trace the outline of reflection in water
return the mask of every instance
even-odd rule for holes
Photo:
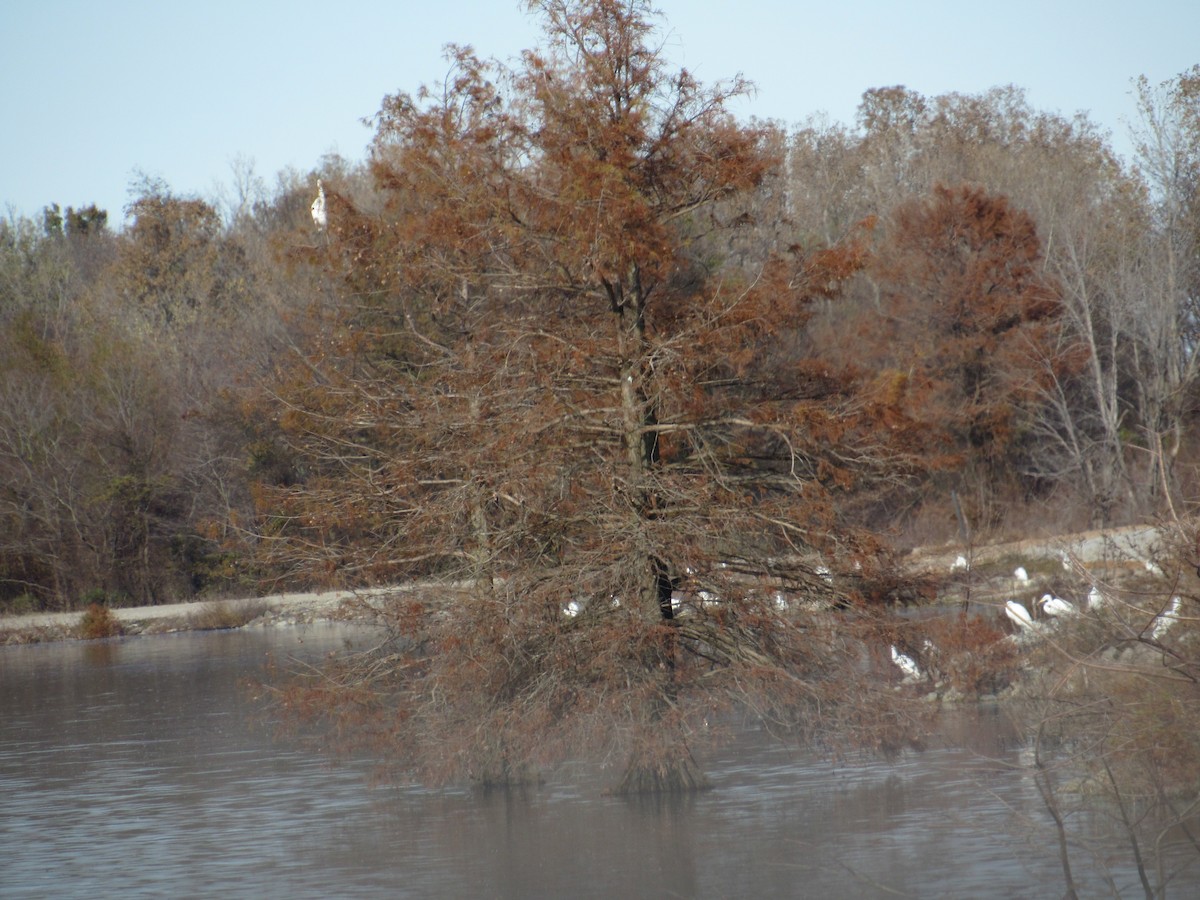
[[[543,787],[509,791],[369,787],[366,764],[333,765],[305,749],[277,741],[242,683],[259,672],[267,653],[315,657],[355,636],[346,628],[316,627],[148,637],[102,642],[0,648],[0,896],[285,896],[290,898],[376,896],[895,897],[1058,896],[1062,886],[1044,811],[1002,715],[974,709],[947,721],[947,746],[889,764],[834,765],[781,747],[753,731],[743,732],[702,759],[716,789],[698,796],[624,800],[601,795],[618,774],[567,766]],[[1140,892],[1131,868],[1118,868],[1118,888]],[[1085,877],[1084,894],[1098,893],[1104,886]],[[1123,859],[1124,849],[1114,840],[1111,858]]]

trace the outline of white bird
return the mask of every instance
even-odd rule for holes
[[[1178,615],[1181,604],[1181,597],[1175,596],[1172,601],[1168,610],[1156,617],[1154,623],[1151,635],[1154,640],[1160,640],[1178,619]]]
[[[968,569],[969,565],[967,560],[964,556],[959,555],[951,566],[951,571],[964,570]]]
[[[318,194],[311,206],[311,212],[314,223],[318,230],[325,230],[327,223],[326,201],[325,195],[321,181],[319,178],[317,182],[318,188]]]
[[[1022,604],[1016,601],[1010,600],[1005,603],[1005,615],[1022,629],[1031,630],[1035,629],[1035,624],[1029,612]]]
[[[891,647],[891,655],[894,663],[905,675],[905,681],[914,681],[921,679],[921,673],[919,668],[915,661],[909,656],[899,651],[894,644]]]
[[[1075,606],[1069,602],[1049,594],[1044,594],[1039,601],[1042,606],[1044,612],[1048,615],[1057,617],[1062,616],[1069,616],[1077,614]]]
[[[1088,609],[1096,609],[1101,608],[1105,603],[1105,597],[1094,584],[1090,590],[1088,596]]]
[[[1026,569],[1022,566],[1018,566],[1013,572],[1015,580],[1021,584],[1028,584],[1030,579]]]
[[[1066,550],[1060,551],[1060,559],[1063,570],[1070,572],[1072,569],[1071,559]]]
[[[574,619],[583,609],[582,604],[576,600],[572,600],[562,610],[563,614]]]

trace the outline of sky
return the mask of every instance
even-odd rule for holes
[[[313,171],[326,153],[336,153],[353,162],[364,158],[372,133],[362,120],[377,112],[385,95],[440,81],[448,70],[442,50],[447,43],[471,44],[480,55],[511,60],[540,40],[540,28],[519,0],[342,0],[338,4],[291,0],[208,0],[188,3],[154,0],[6,0],[0,4],[0,216],[38,216],[46,204],[80,207],[95,202],[118,226],[140,176],[163,180],[174,194],[216,201],[230,193],[235,168],[249,165],[271,187],[282,170]],[[847,3],[801,0],[656,0],[665,17],[665,53],[707,84],[740,73],[756,83],[756,94],[733,108],[738,115],[795,124],[815,115],[852,125],[861,94],[871,88],[901,84],[924,95],[975,93],[1008,83],[1023,88],[1033,108],[1070,116],[1082,111],[1111,134],[1115,150],[1129,154],[1128,126],[1137,119],[1131,81],[1141,75],[1160,83],[1200,63],[1200,2],[1189,0],[1008,0],[1004,3],[863,0]]]

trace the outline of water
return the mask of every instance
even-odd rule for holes
[[[403,897],[1055,897],[1063,890],[1048,820],[1001,715],[973,710],[950,723],[959,749],[936,749],[898,761],[839,766],[783,748],[750,730],[702,759],[716,790],[695,797],[625,800],[601,796],[618,772],[566,766],[539,789],[489,792],[370,786],[368,762],[335,765],[315,751],[280,739],[248,688],[269,653],[313,659],[362,635],[333,625],[0,648],[0,897]],[[1141,894],[1115,838],[1104,849],[1122,893]],[[1088,895],[1111,893],[1077,861]],[[1195,896],[1200,883],[1173,882],[1172,896]]]

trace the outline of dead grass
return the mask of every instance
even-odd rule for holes
[[[197,610],[188,615],[185,627],[190,630],[222,630],[238,628],[266,614],[270,610],[267,601],[261,599],[237,600],[225,600],[211,601],[204,604]]]

